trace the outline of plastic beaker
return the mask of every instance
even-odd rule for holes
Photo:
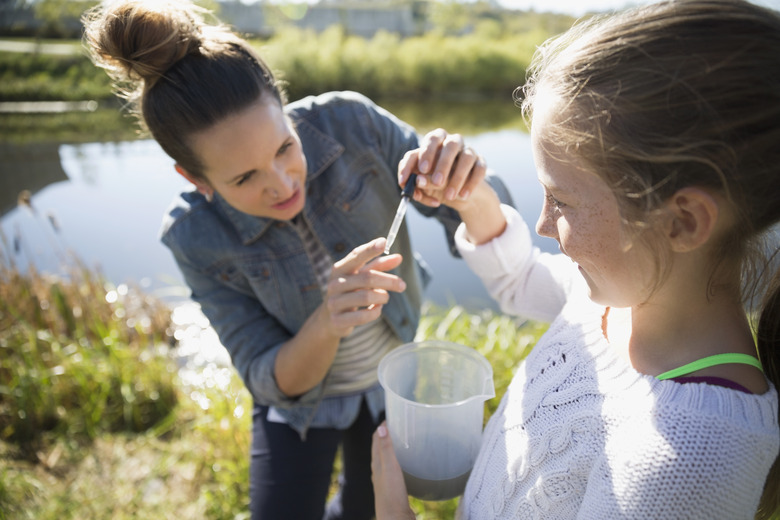
[[[461,495],[479,450],[482,434],[484,401],[495,396],[492,367],[484,357],[472,348],[445,341],[426,341],[406,344],[392,351],[381,360],[378,367],[378,379],[385,391],[386,413],[387,422],[396,455],[403,472],[408,494],[425,500],[446,500]]]

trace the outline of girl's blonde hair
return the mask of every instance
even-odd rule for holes
[[[685,186],[703,187],[725,195],[736,215],[736,224],[714,247],[712,273],[734,270],[742,277],[745,301],[753,301],[757,293],[765,293],[756,332],[758,353],[768,378],[780,389],[780,272],[769,262],[777,253],[776,239],[767,247],[772,228],[780,219],[780,13],[740,0],[672,0],[578,23],[569,32],[546,43],[537,52],[529,71],[529,81],[515,96],[529,118],[535,102],[552,103],[554,120],[545,126],[543,140],[568,156],[577,157],[578,165],[600,176],[614,190],[626,227],[639,239],[654,243],[652,220],[669,197]],[[780,506],[780,465],[776,462],[766,483],[757,518],[769,518]],[[669,263],[659,254],[656,277],[660,282]]]
[[[219,23],[206,23],[206,11],[184,0],[120,0],[96,7],[84,14],[83,20],[85,27],[84,42],[94,63],[106,70],[113,80],[116,92],[128,101],[130,110],[150,132],[166,153],[192,175],[202,178],[202,165],[188,143],[192,134],[209,128],[229,115],[237,113],[267,95],[281,105],[286,102],[283,90],[271,70],[247,42]]]

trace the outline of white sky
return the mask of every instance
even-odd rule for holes
[[[620,9],[632,5],[642,5],[650,3],[655,0],[499,0],[499,3],[506,8],[527,10],[528,9],[533,9],[540,12],[546,11],[559,12],[578,16],[590,11],[602,11]],[[775,9],[780,10],[780,0],[750,0],[754,3]]]
[[[556,12],[579,16],[588,12],[604,11],[624,8],[630,5],[643,5],[656,0],[499,0],[500,4],[506,8],[527,10],[532,9],[539,12]],[[775,9],[780,11],[780,0],[750,0],[754,3]],[[271,0],[303,3],[316,3],[318,0]],[[257,0],[243,0],[248,4]],[[474,0],[460,0],[467,2]]]

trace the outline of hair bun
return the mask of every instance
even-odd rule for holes
[[[201,30],[204,25],[203,19],[192,4],[177,1],[143,0],[125,0],[112,3],[104,8],[98,7],[85,15],[85,40],[95,63],[106,69],[116,81],[144,82],[144,87],[149,87],[175,63],[189,53],[196,52],[200,48]]]

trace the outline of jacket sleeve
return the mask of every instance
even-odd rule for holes
[[[294,406],[315,404],[320,398],[323,390],[322,382],[304,394],[290,398],[279,389],[274,373],[275,360],[282,344],[293,336],[263,307],[256,298],[240,292],[220,281],[214,276],[204,272],[186,258],[181,251],[173,249],[174,257],[191,292],[191,298],[200,305],[202,310],[230,355],[232,362],[255,401],[260,404],[284,408]]]
[[[508,225],[503,234],[484,244],[474,245],[465,238],[465,225],[459,228],[456,235],[457,247],[470,269],[479,276],[489,293],[499,304],[503,312],[550,323],[560,312],[568,297],[581,278],[568,258],[561,254],[554,255],[540,252],[532,243],[528,227],[517,211],[509,206],[501,205]]]

